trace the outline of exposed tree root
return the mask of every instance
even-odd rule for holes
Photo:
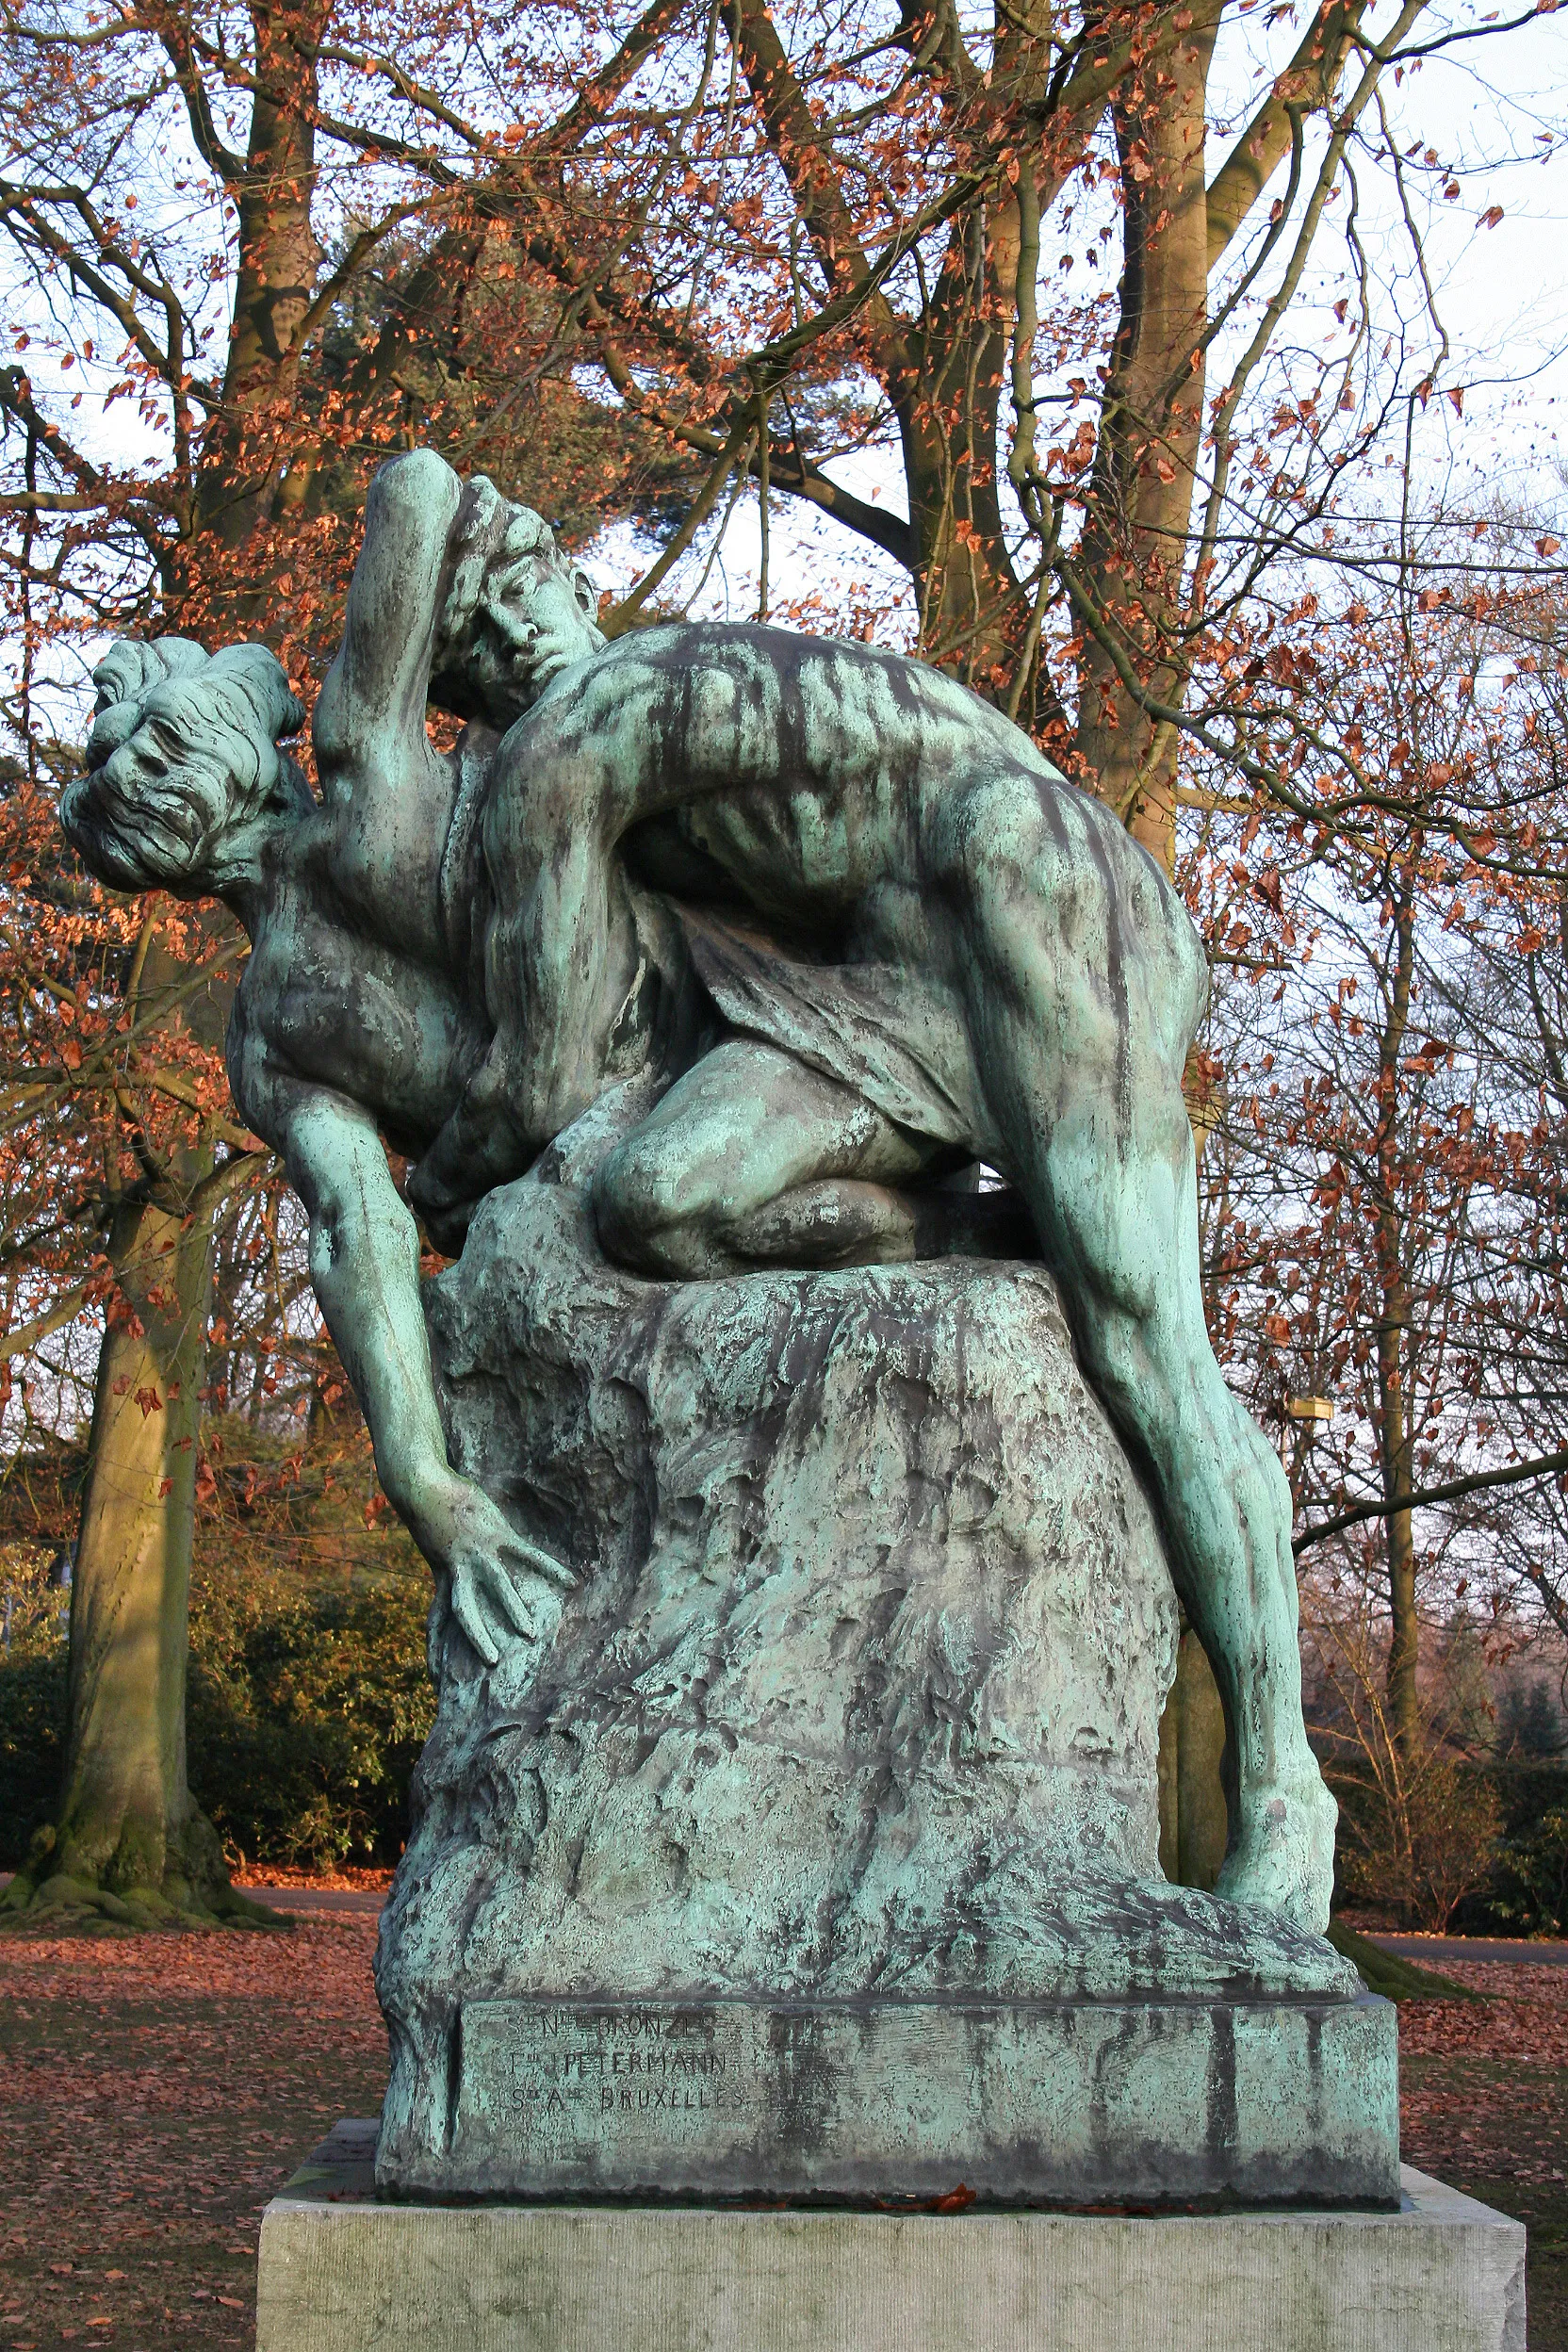
[[[238,1927],[262,1930],[291,1928],[293,1921],[231,1886],[217,1838],[204,1815],[194,1811],[179,1836],[169,1840],[161,1874],[155,1877],[137,1850],[118,1851],[98,1870],[73,1841],[46,1826],[35,1835],[26,1863],[0,1895],[0,1930],[117,1933]]]

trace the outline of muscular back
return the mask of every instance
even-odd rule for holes
[[[965,688],[915,662],[876,649],[753,626],[694,623],[640,631],[558,681],[503,745],[492,798],[496,809],[516,792],[539,839],[554,825],[597,824],[605,849],[621,844],[634,873],[679,896],[738,898],[789,924],[846,917],[867,890],[932,870],[936,848],[932,830],[950,785],[990,769],[1026,772],[1059,790],[1070,790],[1022,732]]]

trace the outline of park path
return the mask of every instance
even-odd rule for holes
[[[1413,1933],[1388,1934],[1369,1934],[1367,1939],[1387,1952],[1419,1966],[1445,1967],[1454,1961],[1486,1964],[1514,1964],[1531,1967],[1568,1967],[1568,1942],[1544,1940],[1488,1939]]]
[[[1475,1938],[1424,1934],[1374,1932],[1367,1939],[1391,1952],[1433,1968],[1455,1961],[1494,1964],[1512,1962],[1528,1966],[1568,1967],[1568,1941]],[[270,1884],[258,1882],[245,1885],[245,1893],[277,1910],[307,1918],[321,1915],[378,1917],[386,1898],[383,1890]],[[0,1873],[0,1886],[9,1874]]]

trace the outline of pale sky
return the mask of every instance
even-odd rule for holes
[[[1429,60],[1397,88],[1384,82],[1390,124],[1400,147],[1429,145],[1459,180],[1458,199],[1443,200],[1447,174],[1413,163],[1408,190],[1422,232],[1433,295],[1450,347],[1437,396],[1415,423],[1417,493],[1472,502],[1498,493],[1561,508],[1565,501],[1555,470],[1568,368],[1568,161],[1560,134],[1568,119],[1568,24],[1556,14]],[[860,590],[876,602],[908,595],[904,575],[878,552],[794,501],[776,497],[770,531],[774,601],[818,592],[828,612],[843,610]],[[1373,273],[1382,281],[1379,315],[1384,325],[1402,318],[1425,346],[1433,338],[1387,167],[1358,166],[1360,231]],[[693,611],[744,618],[755,609],[759,532],[755,495],[737,504],[724,545],[697,593],[710,542],[678,570],[666,593],[695,596]],[[1242,98],[1258,88],[1258,59],[1282,64],[1299,35],[1261,6],[1229,19],[1215,81]],[[1344,292],[1343,197],[1325,222],[1291,334],[1303,346],[1338,335],[1331,306]],[[147,445],[128,401],[91,425],[92,390],[70,421],[89,446],[123,462]],[[906,511],[895,449],[843,460],[834,469],[847,484]],[[589,568],[603,584],[623,583],[642,568],[628,531],[612,531],[589,554]],[[1089,290],[1084,253],[1094,217],[1081,199],[1068,238],[1077,257],[1073,289]],[[1419,32],[1429,41],[1461,17],[1455,7],[1429,12]],[[39,389],[46,389],[52,369],[37,343],[27,355]],[[58,384],[67,394],[91,379],[81,367]],[[1392,495],[1387,476],[1366,486],[1369,501]],[[1462,427],[1441,390],[1463,392]],[[1483,228],[1478,219],[1493,204],[1503,206],[1502,221]],[[1227,124],[1211,142],[1217,164],[1232,137]],[[1227,354],[1217,346],[1209,384],[1215,389]]]

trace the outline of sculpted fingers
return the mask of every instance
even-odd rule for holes
[[[439,1684],[445,1657],[446,1635],[451,1613],[451,1578],[449,1572],[436,1571],[433,1593],[427,1618],[426,1636],[426,1655],[428,1670],[433,1682]]]
[[[485,1664],[493,1667],[498,1663],[499,1649],[491,1633],[469,1575],[459,1570],[453,1574],[451,1583],[451,1600],[452,1613],[471,1646]]]
[[[514,1536],[504,1548],[503,1558],[517,1570],[543,1580],[555,1591],[563,1593],[571,1591],[577,1582],[575,1575],[565,1563],[522,1538]]]
[[[529,1639],[537,1639],[539,1628],[538,1596],[529,1594],[518,1586],[504,1559],[485,1561],[481,1576],[485,1597],[492,1605],[493,1612],[506,1621],[517,1634]]]
[[[484,1665],[497,1666],[503,1651],[517,1642],[539,1649],[548,1641],[559,1616],[561,1593],[576,1581],[566,1565],[514,1532],[498,1506],[482,1490],[455,1477],[447,1482],[440,1507],[429,1511],[420,1538],[438,1569],[437,1611],[443,1617],[441,1582],[449,1584],[449,1614]]]

